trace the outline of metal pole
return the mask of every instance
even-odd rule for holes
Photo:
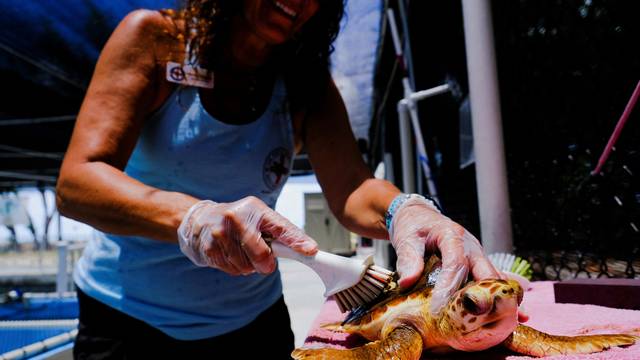
[[[60,212],[56,209],[57,224],[58,240],[58,241],[62,241],[62,233],[61,217]]]
[[[0,170],[0,177],[14,178],[18,179],[29,180],[33,180],[53,183],[57,180],[55,176],[41,175],[27,173],[23,173],[15,171],[6,171]]]
[[[398,0],[398,7],[400,15],[400,21],[402,25],[403,33],[404,37],[403,38],[404,42],[403,47],[403,58],[405,62],[406,66],[406,70],[410,81],[411,88],[415,89],[416,87],[412,56],[410,35],[409,28],[409,22],[407,14],[407,7],[409,7],[408,1],[402,0]]]
[[[28,118],[3,119],[0,123],[0,126],[7,126],[28,125],[46,123],[56,122],[75,121],[78,115],[65,115],[61,116],[44,117]]]
[[[401,153],[402,174],[403,188],[402,190],[406,193],[411,193],[415,192],[415,177],[414,168],[412,163],[413,157],[413,153],[411,137],[411,131],[406,102],[400,101],[397,106],[399,122],[400,141]]]
[[[429,193],[438,203],[442,203],[439,200],[437,190],[433,179],[428,161],[427,154],[424,141],[420,127],[416,104],[412,101],[404,99],[399,103],[407,105],[405,106],[409,111],[411,121],[413,125],[415,138],[416,138],[417,153],[419,161],[422,166],[423,171],[427,184]]]
[[[490,0],[462,0],[465,39],[469,82],[475,157],[476,157],[476,174],[481,230],[481,237],[486,253],[511,252],[513,247],[508,189],[501,120],[499,93],[493,36]]]
[[[56,278],[56,291],[59,297],[62,297],[64,293],[68,291],[68,284],[69,282],[67,270],[68,268],[68,243],[65,241],[58,241],[56,245],[58,250],[58,266]]]
[[[632,95],[623,112],[623,113],[615,127],[613,132],[606,145],[604,150],[599,159],[596,167],[591,173],[591,175],[595,175],[600,173],[603,166],[610,154],[613,149],[617,140],[621,133],[623,128],[640,96],[640,81],[638,81],[635,89],[632,94]]]
[[[415,104],[414,98],[418,100],[441,93],[440,85],[435,92],[431,89],[422,92],[416,97],[407,75],[400,39],[393,10],[389,8],[387,14],[396,55],[404,70],[402,81],[404,92],[404,99],[399,101],[397,107],[400,124],[401,148],[403,152],[406,146],[410,147],[410,128],[404,134],[403,121],[406,121],[407,112],[409,113],[415,137],[418,162],[422,164],[423,171],[428,187],[429,193],[434,199],[438,200],[437,190],[433,179],[431,173],[423,137],[419,121],[417,108]],[[402,154],[403,177],[412,175],[411,180],[403,180],[404,187],[403,192],[415,192],[415,174],[411,160],[412,155],[406,155]]]

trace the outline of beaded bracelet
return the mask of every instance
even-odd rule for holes
[[[388,232],[392,231],[391,230],[391,226],[393,217],[399,207],[411,198],[417,198],[423,200],[434,209],[441,213],[443,211],[436,200],[429,196],[425,196],[418,194],[404,194],[404,193],[396,196],[391,203],[385,215],[385,221]]]

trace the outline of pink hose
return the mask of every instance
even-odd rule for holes
[[[616,142],[627,120],[637,101],[640,96],[640,80],[638,83],[628,103],[625,108],[623,113],[616,126],[602,154],[599,159],[596,167],[591,173],[591,175],[599,174],[602,167],[608,158],[612,149]]]

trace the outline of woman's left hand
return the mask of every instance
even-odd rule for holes
[[[485,255],[478,240],[463,227],[440,213],[430,201],[417,196],[408,198],[395,212],[390,231],[390,239],[397,253],[397,270],[400,276],[399,283],[401,287],[406,288],[414,284],[422,273],[424,266],[425,251],[432,253],[439,249],[441,255],[442,263],[442,268],[433,292],[430,309],[433,314],[437,314],[452,295],[467,278],[470,270],[475,279],[496,278],[501,278],[500,274]]]

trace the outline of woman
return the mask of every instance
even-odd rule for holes
[[[101,53],[62,166],[57,191],[59,210],[65,215],[90,224],[98,230],[79,261],[75,276],[80,302],[80,324],[74,352],[77,358],[170,357],[217,357],[223,351],[239,359],[260,356],[287,358],[294,344],[275,261],[265,240],[267,236],[307,256],[317,252],[317,244],[272,208],[290,169],[292,154],[304,145],[334,215],[350,230],[372,238],[390,238],[398,254],[398,266],[402,287],[414,283],[422,270],[425,248],[443,254],[444,270],[436,290],[442,300],[467,276],[468,268],[478,278],[499,276],[483,255],[477,240],[455,223],[439,213],[432,202],[419,196],[405,196],[389,182],[374,179],[362,160],[348,122],[345,107],[326,67],[343,9],[342,0],[190,0],[181,12],[134,11],[119,24]],[[432,311],[439,311],[437,300]]]

